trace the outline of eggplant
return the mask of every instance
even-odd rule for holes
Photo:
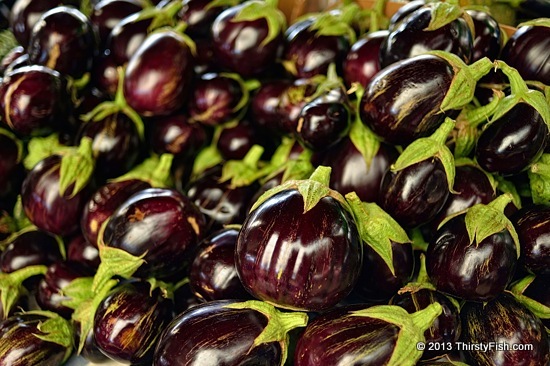
[[[288,350],[289,337],[288,332],[294,328],[303,327],[307,324],[308,318],[305,313],[288,313],[277,310],[271,305],[258,301],[239,302],[233,301],[214,301],[198,305],[178,315],[163,332],[155,351],[153,366],[198,365],[222,365],[229,366],[246,365],[269,366],[273,365],[282,366],[285,362]]]
[[[193,70],[193,57],[190,49],[182,36],[173,30],[166,30],[157,32],[148,36],[134,53],[128,62],[124,77],[124,95],[129,106],[141,115],[148,116],[155,116],[172,114],[184,106],[189,93]]]
[[[381,45],[390,32],[386,30],[369,33],[354,43],[348,53],[343,65],[343,76],[347,87],[351,87],[355,81],[365,88],[373,77],[382,69],[379,57]]]
[[[236,265],[239,277],[247,290],[255,297],[284,308],[312,311],[328,310],[349,294],[357,280],[363,257],[362,246],[357,227],[351,214],[344,208],[336,193],[332,193],[328,188],[328,168],[321,167],[311,176],[320,180],[289,181],[287,185],[278,186],[265,194],[256,203],[243,224],[238,237],[236,252]],[[305,196],[309,185],[318,183],[327,187],[313,196]]]
[[[516,212],[511,218],[518,235],[520,246],[520,255],[519,262],[521,266],[530,272],[540,275],[550,275],[550,243],[546,240],[550,227],[550,208],[540,205],[532,205],[534,206],[524,208]]]
[[[177,19],[184,21],[187,25],[185,32],[194,39],[208,39],[211,35],[211,28],[213,23],[219,14],[228,7],[221,5],[217,6],[213,6],[209,0],[183,0],[183,6],[177,15]]]
[[[98,37],[95,29],[89,19],[78,10],[72,7],[59,6],[44,13],[33,28],[27,50],[31,64],[46,66],[75,79],[79,79],[91,70],[93,60],[98,51]]]
[[[402,60],[422,54],[432,50],[439,50],[449,52],[454,54],[461,58],[465,63],[470,63],[472,59],[473,37],[467,22],[464,18],[455,16],[452,20],[444,25],[434,29],[429,29],[438,11],[438,7],[449,6],[448,4],[434,3],[436,4],[427,4],[413,11],[407,15],[399,22],[395,26],[381,45],[380,50],[380,63],[383,68]]]
[[[104,231],[98,237],[99,243],[112,248],[120,249],[134,256],[142,258],[145,262],[135,273],[135,277],[145,277],[154,276],[160,280],[184,271],[191,260],[196,246],[205,233],[205,218],[196,205],[186,196],[172,189],[149,188],[139,191],[131,196],[116,209],[105,224]],[[104,264],[109,266],[113,264]]]
[[[150,134],[150,144],[154,152],[158,154],[170,153],[179,158],[185,159],[194,157],[198,152],[206,143],[208,138],[207,131],[204,127],[197,123],[191,123],[186,115],[182,114],[176,114],[169,116],[155,118],[152,124]]]
[[[466,12],[471,18],[473,22],[475,30],[473,40],[472,56],[471,61],[474,62],[484,57],[494,60],[498,58],[504,41],[503,40],[502,32],[496,19],[491,16],[488,12],[477,10],[466,10]]]
[[[79,263],[79,266],[89,268],[96,271],[100,263],[99,251],[97,247],[97,243],[93,244],[86,240],[83,235],[78,235],[69,241],[67,248],[67,260],[70,261]]]
[[[550,66],[547,61],[550,56],[550,27],[547,26],[525,25],[518,28],[503,47],[500,59],[510,66],[515,68],[525,80],[532,80],[539,81],[545,84],[550,84]]]
[[[5,55],[2,58],[0,62],[0,75],[3,75],[8,66],[14,61],[21,56],[25,54],[25,49],[21,46],[17,46],[13,48]]]
[[[28,136],[32,133],[47,132],[58,129],[62,120],[67,117],[68,111],[67,101],[69,100],[62,77],[58,72],[43,66],[26,66],[15,70],[5,75],[0,85],[0,116],[2,121],[15,132],[24,136]]]
[[[462,335],[458,346],[465,352],[469,361],[475,364],[488,364],[500,366],[509,365],[519,366],[524,365],[547,365],[550,359],[548,336],[540,319],[535,316],[526,308],[514,299],[512,295],[505,293],[485,304],[470,302],[466,303],[461,310],[462,326]],[[516,351],[515,347],[519,347]]]
[[[124,65],[127,63],[147,37],[149,29],[153,22],[153,16],[146,17],[144,17],[141,12],[127,16],[114,26],[106,40],[104,48],[112,57],[112,63],[117,66]]]
[[[138,0],[103,0],[94,5],[92,13],[90,15],[90,21],[97,29],[99,39],[102,46],[102,48],[113,28],[121,21],[128,16],[137,13],[143,9],[143,3]]]
[[[281,102],[281,98],[291,83],[287,80],[283,79],[264,82],[255,92],[251,99],[250,108],[251,122],[260,128],[264,128],[271,132],[282,134],[283,132],[280,127],[280,119],[282,118],[279,113],[279,105]]]
[[[53,236],[38,230],[29,230],[18,235],[10,241],[0,255],[0,271],[4,273],[10,273],[30,266],[41,265],[50,265],[62,259],[62,256],[58,242]]]
[[[337,309],[322,315],[310,322],[299,338],[294,355],[294,366],[333,365],[415,365],[422,353],[415,345],[425,342],[424,332],[441,312],[441,305],[435,303],[411,315],[401,308],[393,305],[385,305],[369,307],[357,305],[353,305]],[[412,317],[416,318],[413,324]]]
[[[57,0],[17,0],[12,7],[10,17],[10,28],[19,44],[25,48],[29,45],[30,34],[34,26],[43,13],[62,4],[63,1]]]
[[[541,114],[533,106],[519,101],[507,113],[491,123],[483,130],[477,140],[475,155],[478,164],[486,171],[507,176],[517,174],[529,168],[531,164],[538,160],[543,153],[548,141],[548,128]]]
[[[469,301],[485,302],[495,298],[504,291],[513,278],[519,252],[516,234],[512,224],[504,215],[504,208],[510,201],[511,197],[504,195],[494,200],[488,205],[478,204],[468,209],[467,213],[462,213],[450,219],[441,226],[428,246],[426,257],[426,266],[428,275],[438,291]]]
[[[123,363],[135,365],[142,364],[151,364],[153,352],[163,330],[172,319],[173,306],[172,301],[163,297],[160,288],[152,289],[148,283],[126,283],[116,287],[101,302],[95,313],[93,328],[94,339],[100,351],[112,359]]]
[[[273,66],[276,59],[280,56],[283,46],[283,30],[286,26],[286,21],[282,12],[271,5],[252,1],[230,7],[219,14],[212,24],[211,29],[212,42],[214,46],[213,50],[216,64],[222,68],[235,72],[246,78],[260,75]]]
[[[453,116],[457,113],[442,113],[440,106],[451,84],[454,73],[448,62],[436,56],[430,55],[423,55],[410,58],[394,64],[386,68],[375,76],[368,85],[361,100],[359,111],[362,122],[370,128],[379,136],[386,141],[398,145],[406,145],[420,137],[424,137],[433,133],[444,120],[447,115]]]
[[[63,364],[69,357],[72,351],[72,329],[69,322],[52,313],[35,311],[19,314],[0,322],[0,335],[2,338],[0,345],[0,365],[21,366],[55,366]]]

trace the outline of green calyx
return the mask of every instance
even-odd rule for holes
[[[1,59],[8,54],[11,50],[17,46],[18,46],[18,42],[13,34],[9,29],[5,29],[5,30],[0,31],[0,59]]]
[[[60,169],[59,194],[62,196],[66,195],[68,188],[73,187],[68,196],[72,198],[88,185],[92,177],[95,167],[95,161],[93,156],[92,139],[88,137],[82,137],[79,147],[75,150],[73,149],[62,156]]]
[[[550,205],[550,154],[543,154],[538,161],[532,164],[528,173],[531,195],[534,204],[541,204]]]
[[[22,283],[29,278],[35,276],[44,275],[47,271],[47,267],[43,265],[35,265],[23,268],[10,273],[0,273],[0,298],[5,318],[7,318],[12,308],[20,297],[26,293],[26,290]]]
[[[31,139],[28,144],[28,152],[23,161],[24,167],[28,170],[32,170],[34,166],[47,157],[54,155],[63,155],[75,149],[74,148],[60,144],[58,134],[52,134],[46,137],[36,137]]]
[[[111,180],[111,182],[117,182],[137,179],[149,183],[151,187],[160,188],[168,187],[172,185],[171,169],[174,157],[172,154],[163,154],[161,155],[152,155],[137,166],[127,173],[121,176]]]
[[[413,165],[428,159],[435,158],[439,159],[444,167],[450,192],[454,192],[453,188],[455,175],[454,156],[446,145],[446,141],[455,124],[454,119],[446,118],[444,122],[431,136],[424,138],[420,138],[411,143],[400,155],[396,161],[391,167],[391,171],[399,171]]]
[[[493,90],[493,99],[487,104],[482,106],[476,107],[469,105],[463,108],[460,114],[457,118],[454,137],[455,146],[454,153],[455,158],[468,157],[474,149],[480,132],[479,127],[481,124],[488,122],[497,109],[501,99],[504,99],[504,93],[497,90]]]
[[[80,116],[81,120],[88,123],[100,121],[108,117],[118,113],[122,113],[128,117],[133,123],[140,138],[143,142],[144,136],[144,127],[143,120],[137,112],[128,105],[124,96],[124,74],[125,72],[123,67],[117,67],[118,79],[117,90],[113,101],[107,101],[100,104],[87,114]]]
[[[304,203],[303,213],[305,213],[312,209],[322,198],[330,196],[340,202],[350,213],[351,211],[345,198],[339,193],[329,188],[331,167],[319,166],[308,179],[302,180],[290,180],[269,190],[260,196],[256,202],[255,202],[250,211],[254,210],[271,197],[280,192],[292,189],[297,189],[303,197]]]
[[[441,111],[457,110],[464,107],[473,100],[478,80],[489,73],[494,65],[486,56],[470,65],[466,65],[458,56],[448,52],[435,50],[428,53],[439,57],[447,61],[453,70],[454,74],[451,84],[440,106]]]
[[[513,239],[516,247],[517,257],[520,255],[520,247],[518,235],[511,221],[505,216],[504,211],[506,207],[512,200],[511,194],[503,194],[495,199],[487,205],[483,204],[476,204],[468,209],[465,216],[465,223],[469,238],[471,244],[479,245],[483,240],[490,236],[498,233],[507,230]]]
[[[416,346],[418,342],[425,342],[424,332],[432,325],[435,320],[442,312],[442,306],[438,303],[433,303],[425,308],[414,313],[410,314],[400,306],[390,305],[383,305],[373,306],[363,310],[353,312],[348,316],[358,316],[371,318],[381,320],[397,326],[400,329],[393,353],[387,365],[390,366],[411,366],[415,365],[422,355],[422,351],[417,350]]]
[[[148,29],[148,33],[151,33],[156,30],[162,27],[171,26],[175,26],[177,22],[176,16],[183,6],[183,1],[172,1],[166,6],[162,8],[152,7],[148,7],[140,12],[140,18],[145,19],[152,18],[152,21]]]
[[[264,151],[263,147],[257,145],[253,145],[242,160],[232,160],[225,162],[222,168],[222,174],[219,182],[223,182],[230,181],[230,187],[233,188],[248,186],[266,175],[266,169],[263,169],[260,159]]]
[[[411,242],[406,232],[394,219],[375,203],[363,203],[354,191],[345,196],[351,210],[361,238],[364,243],[372,248],[384,261],[395,277],[395,270],[393,262],[393,257],[392,242],[403,244]]]
[[[511,285],[509,292],[514,296],[516,300],[526,306],[534,314],[538,317],[542,319],[550,319],[550,307],[547,306],[527,296],[523,295],[523,293],[528,286],[535,280],[536,276],[534,275],[529,275],[524,278],[519,280]]]
[[[426,289],[435,291],[436,289],[434,285],[430,281],[430,279],[427,273],[425,259],[425,254],[421,252],[420,257],[420,267],[418,275],[415,281],[409,283],[403,287],[399,291],[398,289],[398,294],[401,295],[405,293],[414,293],[419,291],[423,289]]]
[[[381,144],[379,137],[373,132],[361,121],[360,114],[358,113],[360,102],[364,93],[364,89],[360,84],[356,83],[351,87],[355,92],[357,103],[356,101],[355,117],[350,128],[349,137],[352,143],[362,156],[368,170],[374,158],[378,154]]]
[[[331,12],[315,13],[313,22],[309,27],[310,31],[314,31],[316,36],[345,36],[352,45],[356,40],[356,35],[354,30],[351,25],[353,18],[349,12],[345,11],[337,11],[335,12]]]
[[[264,47],[272,41],[284,31],[287,25],[284,13],[277,8],[276,2],[270,1],[250,1],[246,3],[232,20],[233,22],[242,21],[251,21],[263,18],[265,19],[268,25],[268,33],[265,39],[260,43],[261,47]]]
[[[32,314],[41,315],[47,317],[47,320],[39,323],[37,327],[42,334],[33,334],[38,338],[45,341],[58,344],[68,349],[69,353],[66,358],[70,355],[70,351],[72,351],[73,339],[73,328],[70,322],[54,312],[37,310],[26,312],[26,314]]]
[[[306,313],[296,312],[282,312],[278,310],[273,306],[265,302],[254,300],[249,301],[234,303],[225,306],[225,308],[232,309],[247,309],[256,311],[266,316],[268,322],[264,329],[254,341],[254,346],[258,346],[262,344],[276,342],[280,343],[282,352],[281,361],[280,365],[284,365],[288,356],[289,332],[293,329],[306,326],[308,322],[308,317]]]
[[[549,129],[550,129],[550,106],[544,94],[538,90],[530,89],[519,73],[515,68],[511,67],[501,60],[496,60],[494,64],[496,68],[501,70],[507,77],[510,85],[511,93],[500,101],[496,110],[492,117],[491,122],[496,121],[507,113],[518,103],[525,103],[531,106],[539,113]]]
[[[517,27],[530,26],[534,26],[549,27],[550,29],[550,18],[536,18],[538,19],[534,19],[524,22],[520,23]]]
[[[266,172],[265,176],[260,179],[260,183],[264,183],[280,174],[283,174],[281,181],[283,183],[289,180],[297,180],[306,179],[313,173],[314,169],[311,162],[312,152],[306,149],[295,158],[294,159],[290,159],[293,147],[296,142],[293,138],[287,137],[283,137],[283,138],[268,164],[265,168]]]

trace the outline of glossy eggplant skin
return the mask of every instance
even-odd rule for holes
[[[378,202],[379,188],[384,175],[392,163],[397,159],[398,153],[394,147],[388,144],[382,143],[377,153],[368,165],[358,149],[354,145],[349,138],[344,138],[340,143],[328,150],[322,164],[324,166],[330,166],[332,169],[330,187],[344,195],[351,192],[356,192],[360,199],[364,202]]]
[[[548,60],[550,57],[550,28],[542,26],[520,26],[506,43],[502,51],[500,58],[508,64],[516,69],[525,80],[536,80],[548,85],[550,82],[550,64]]]
[[[14,61],[18,58],[26,53],[24,48],[21,46],[16,46],[8,52],[5,56],[1,58],[0,65],[0,76],[3,75],[7,67]]]
[[[354,316],[350,313],[368,306],[354,305],[333,310],[312,320],[299,338],[294,355],[294,366],[335,365],[341,364],[366,365],[385,365],[390,359],[397,341],[399,330],[397,326],[382,320],[359,316]]]
[[[8,318],[0,323],[0,336],[3,340],[0,343],[0,365],[5,366],[57,366],[62,364],[65,358],[66,353],[66,349],[61,345],[39,339],[36,335],[40,335],[44,334],[38,328],[39,324],[47,320],[47,317],[41,315],[21,313]]]
[[[476,243],[470,243],[464,218],[465,214],[453,218],[444,224],[437,232],[434,239],[429,243],[426,255],[426,267],[428,275],[438,291],[455,296],[468,301],[482,302],[492,300],[505,290],[514,275],[517,259],[516,247],[510,234],[505,230],[489,236],[476,245]]]
[[[242,227],[237,241],[236,264],[240,279],[247,290],[257,298],[264,300],[285,308],[320,311],[329,309],[349,294],[357,280],[362,263],[363,251],[355,223],[348,212],[332,197],[323,197],[317,205],[303,214],[304,199],[297,190],[291,189],[275,194],[249,214]]]
[[[147,37],[130,59],[125,72],[124,87],[124,95],[129,105],[137,112],[145,116],[170,115],[184,106],[189,92],[193,69],[193,57],[189,48],[182,37],[173,30],[155,32]]]
[[[236,301],[213,301],[196,306],[178,315],[168,326],[162,334],[156,349],[153,366],[196,366],[201,365],[232,366],[245,365],[264,366],[279,365],[281,361],[281,348],[277,341],[254,346],[254,341],[265,328],[268,322],[267,317],[258,311],[247,309],[232,309],[224,307]]]
[[[390,31],[384,30],[370,33],[354,43],[347,55],[343,65],[343,74],[346,86],[351,87],[353,82],[358,82],[365,88],[373,77],[381,70],[380,59],[379,60],[380,47],[382,43],[388,35]]]
[[[430,158],[414,164],[397,172],[387,171],[382,180],[379,195],[379,205],[405,228],[413,228],[426,223],[433,219],[443,207],[449,195],[448,183],[443,165],[438,158]]]
[[[159,279],[165,278],[184,270],[192,258],[191,254],[204,234],[205,224],[204,216],[189,198],[172,189],[148,188],[137,192],[120,205],[112,215],[107,223],[102,240],[106,245],[124,250],[136,256],[144,255],[145,264],[140,267],[135,274],[136,277],[143,277],[154,276]]]
[[[368,85],[360,103],[359,111],[362,122],[370,128],[379,136],[388,142],[398,145],[406,145],[420,137],[426,137],[435,131],[444,120],[447,114],[440,112],[441,103],[450,86],[454,74],[452,69],[447,62],[437,56],[429,55],[422,55],[401,61],[386,68],[377,74]],[[449,111],[447,116],[454,117],[453,113]]]
[[[23,268],[34,265],[49,265],[62,259],[59,246],[54,237],[46,233],[36,230],[31,230],[20,235],[10,242],[5,249],[0,255],[0,271],[4,273],[10,273]]]
[[[247,120],[241,120],[237,125],[224,128],[217,143],[217,147],[221,154],[225,160],[242,160],[246,155],[253,145],[258,144],[268,148],[272,145],[272,139],[260,134],[256,128]]]
[[[209,237],[203,240],[199,245],[196,252],[195,258],[191,266],[189,277],[191,288],[196,297],[204,301],[210,301],[232,299],[237,299],[246,300],[251,298],[250,294],[243,287],[238,276],[235,264],[235,251],[239,230],[231,229],[223,229],[216,232]]]
[[[91,71],[93,59],[97,55],[98,39],[96,31],[87,17],[75,8],[71,7],[59,6],[44,13],[33,29],[27,50],[31,63],[46,66],[56,70],[62,74],[77,79],[81,78],[85,73]]]
[[[396,295],[390,300],[390,304],[400,306],[406,310],[410,314],[423,309],[435,302],[439,303],[442,307],[442,312],[435,320],[431,327],[424,332],[426,343],[442,343],[453,344],[458,341],[461,333],[461,320],[458,308],[446,296],[439,292],[429,289],[421,289],[417,291],[409,291]],[[436,351],[424,350],[422,359],[429,359],[442,354],[447,353],[448,350]]]
[[[145,189],[151,188],[150,184],[140,180],[134,179],[108,183],[99,188],[92,196],[85,205],[80,222],[82,233],[86,240],[94,246],[97,247],[98,234],[100,229],[103,224],[114,212],[122,204],[133,194]]]
[[[143,3],[138,0],[101,0],[93,8],[92,14],[90,16],[90,21],[94,24],[97,29],[99,38],[102,44],[104,44],[115,25],[121,21],[126,17],[143,10]]]
[[[10,15],[10,28],[19,44],[26,48],[28,45],[32,29],[43,13],[61,4],[62,0],[17,0],[12,7]]]
[[[483,130],[477,141],[475,154],[478,164],[485,170],[492,173],[499,173],[503,175],[512,175],[520,173],[526,169],[541,156],[548,142],[548,129],[541,116],[535,108],[522,102],[517,104],[503,116]]]
[[[278,34],[271,40],[264,45],[262,43],[268,36],[268,23],[265,18],[261,18],[247,21],[234,19],[245,5],[241,4],[229,8],[225,10],[217,16],[212,25],[211,30],[212,42],[214,46],[213,50],[216,62],[220,67],[237,73],[246,78],[257,76],[272,67],[282,51],[283,43],[283,38],[282,34]]]
[[[161,333],[172,319],[173,304],[171,300],[161,297],[161,289],[155,289],[150,294],[150,286],[145,283],[127,283],[114,288],[101,303],[95,313],[93,332],[96,343],[101,352],[116,361],[127,364],[150,364],[153,356],[153,352]]]
[[[57,261],[49,266],[45,275],[41,280],[38,286],[36,298],[37,302],[41,309],[55,312],[67,319],[69,319],[74,310],[63,305],[63,301],[71,299],[63,294],[64,288],[72,281],[78,278],[89,276],[93,276],[94,272],[87,268],[81,266],[78,262],[62,261]]]
[[[530,272],[539,275],[550,275],[550,241],[548,241],[548,236],[550,232],[550,208],[540,205],[524,208],[516,212],[511,218],[519,238],[520,246],[520,254],[519,263]]]
[[[188,117],[184,114],[179,113],[169,116],[155,118],[151,127],[150,140],[150,144],[154,152],[158,154],[170,153],[179,158],[188,158],[196,155],[200,148],[206,144],[208,138],[207,133],[204,127],[197,123],[190,123]]]
[[[85,204],[91,194],[89,185],[72,197],[69,196],[70,191],[70,187],[65,195],[59,195],[61,155],[53,155],[38,163],[27,175],[23,182],[21,190],[22,202],[25,213],[32,223],[42,230],[55,235],[59,235],[63,236],[72,234],[78,230],[80,217]]]
[[[392,258],[395,271],[395,275],[391,273],[389,268],[381,257],[369,246],[365,244],[364,253],[363,264],[359,278],[353,290],[353,294],[371,303],[386,303],[401,288],[411,280],[414,272],[415,262],[411,243],[400,244],[392,241]]]
[[[473,41],[472,57],[471,62],[477,61],[484,57],[488,57],[490,60],[494,60],[499,57],[503,41],[499,24],[488,12],[477,10],[465,10],[472,19],[475,29],[475,34]]]
[[[68,99],[61,76],[58,72],[42,66],[26,66],[7,73],[0,84],[0,119],[12,130],[21,135],[26,136],[37,130],[51,130],[56,128],[61,120],[66,117],[66,108],[64,104]]]
[[[89,268],[96,271],[99,266],[100,262],[99,251],[96,243],[93,244],[89,242],[81,235],[77,235],[76,237],[72,238],[69,242],[67,246],[67,260],[79,263],[79,266]]]
[[[317,35],[315,30],[309,29],[315,19],[312,17],[295,23],[288,28],[285,35],[286,39],[286,47],[284,53],[284,59],[293,64],[296,78],[310,78],[316,75],[327,73],[329,65],[333,63],[340,68],[350,48],[349,40],[345,36],[339,35]]]
[[[142,17],[140,13],[138,13],[126,17],[123,19],[113,28],[106,41],[105,48],[113,57],[113,62],[117,65],[125,65],[136,52],[139,47],[144,41],[148,34],[148,30],[152,23],[152,17]]]
[[[251,200],[257,189],[256,184],[234,188],[230,186],[230,182],[220,182],[221,174],[221,167],[217,166],[205,172],[190,184],[187,190],[187,194],[189,198],[201,211],[207,219],[206,232],[212,233],[212,232],[222,228],[223,225],[230,224],[240,224],[245,220],[247,213],[247,209],[251,203]]]
[[[494,347],[488,351],[474,350],[465,352],[471,363],[482,365],[509,366],[532,366],[547,365],[550,359],[548,336],[541,321],[526,308],[514,299],[512,295],[506,293],[485,304],[477,303],[467,303],[461,308],[462,328],[462,334],[461,341],[471,344],[488,344],[492,342]],[[531,345],[532,349],[526,350],[511,350],[513,344]],[[511,349],[497,349],[504,344]]]
[[[203,38],[207,39],[210,37],[211,29],[213,23],[217,17],[226,8],[223,6],[209,6],[210,2],[209,0],[184,0],[182,9],[178,13],[177,18],[187,23],[186,33],[195,39],[198,38]]]
[[[264,128],[271,132],[279,134],[283,132],[280,125],[280,118],[279,105],[281,102],[281,97],[285,92],[291,83],[286,80],[282,79],[280,80],[276,80],[264,82],[251,98],[250,108],[251,122],[260,128]]]
[[[134,123],[125,114],[120,113],[109,116],[99,121],[84,123],[77,137],[77,142],[83,137],[88,137],[92,139],[92,145],[93,155],[95,159],[95,166],[94,175],[101,181],[120,176],[129,171],[136,163],[142,148],[140,141],[140,137]]]
[[[412,12],[402,19],[389,34],[382,44],[380,50],[380,62],[382,69],[396,62],[433,50],[439,50],[449,52],[455,54],[465,62],[470,63],[472,56],[473,41],[472,34],[466,21],[462,18],[458,18],[446,25],[436,30],[430,31],[423,30],[429,25],[432,17],[430,5],[425,5]]]

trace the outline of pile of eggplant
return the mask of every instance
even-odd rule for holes
[[[0,366],[57,366],[84,359],[90,362],[164,366],[187,365],[343,366],[352,365],[549,365],[550,359],[550,9],[547,1],[524,1],[522,11],[536,9],[535,15],[507,34],[487,8],[450,1],[410,1],[388,20],[381,0],[368,10],[354,2],[302,16],[290,25],[274,0],[8,0],[0,2]]]

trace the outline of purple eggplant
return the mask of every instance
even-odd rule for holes
[[[470,301],[484,302],[495,298],[504,291],[512,279],[516,266],[518,254],[518,247],[514,239],[515,231],[512,225],[504,216],[502,206],[508,203],[510,199],[505,196],[500,196],[488,205],[478,204],[468,209],[468,211],[452,218],[441,226],[428,246],[426,257],[426,264],[427,272],[432,282],[439,291]],[[493,215],[494,219],[488,219],[489,215]]]
[[[446,113],[441,112],[440,106],[451,84],[454,73],[448,62],[436,56],[431,55],[415,56],[386,68],[375,76],[368,85],[362,98],[359,110],[362,122],[370,128],[379,136],[388,142],[405,146],[417,138],[429,135],[445,120]]]
[[[499,57],[503,42],[503,38],[500,27],[496,19],[491,16],[488,12],[477,10],[466,10],[467,13],[471,18],[473,22],[475,30],[475,35],[473,39],[472,62],[476,61],[484,57],[494,60]]]
[[[444,6],[449,4],[437,4],[427,4],[413,11],[396,24],[382,44],[380,50],[380,63],[383,68],[399,61],[425,53],[432,50],[441,50],[455,54],[468,64],[472,59],[473,38],[467,22],[464,18],[458,17],[444,25],[435,29],[427,29],[430,25],[437,11],[438,6]]]
[[[208,0],[183,0],[183,6],[177,15],[177,18],[183,21],[187,24],[185,31],[188,35],[195,39],[200,38],[209,38],[211,31],[212,24],[220,13],[227,8],[224,6],[213,6],[212,2]]]
[[[211,126],[218,126],[235,119],[242,110],[243,106],[239,106],[243,97],[243,83],[233,77],[226,76],[219,74],[210,73],[201,75],[199,79],[195,81],[193,90],[189,100],[188,110],[192,121]]]
[[[236,299],[245,300],[251,298],[250,294],[243,287],[238,276],[235,264],[235,251],[239,230],[231,229],[222,229],[202,241],[199,245],[196,252],[195,257],[190,269],[189,279],[192,290],[196,297],[206,302],[217,300]]]
[[[414,365],[423,353],[416,349],[417,342],[425,342],[423,332],[430,327],[434,320],[441,312],[441,305],[433,304],[411,315],[398,306],[388,305],[368,307],[364,305],[353,305],[337,309],[319,316],[309,323],[304,332],[300,335],[294,356],[294,366],[335,365],[343,364],[350,365],[384,365],[388,364],[403,365]],[[416,317],[416,323],[412,323],[412,317]]]
[[[547,61],[550,56],[550,27],[546,26],[525,25],[518,28],[506,43],[499,58],[510,66],[515,68],[525,80],[535,80],[546,84],[550,84],[550,65]]]
[[[213,49],[216,63],[223,68],[237,73],[246,78],[259,75],[273,66],[276,60],[281,55],[283,44],[283,31],[286,24],[283,13],[268,3],[249,1],[242,4],[233,6],[225,10],[217,16],[211,27],[211,36],[214,47]]]
[[[43,14],[33,29],[27,50],[31,63],[46,66],[73,78],[78,79],[91,70],[93,59],[97,55],[98,39],[96,31],[87,17],[75,8],[59,6]]]
[[[116,209],[107,222],[103,235],[98,238],[99,242],[109,247],[121,249],[135,256],[143,256],[144,263],[135,274],[138,277],[154,276],[161,279],[183,271],[192,260],[192,254],[205,232],[206,225],[204,216],[188,197],[172,189],[149,188],[139,191],[126,200]]]
[[[91,23],[97,28],[99,38],[102,44],[106,44],[105,43],[113,28],[121,21],[125,18],[142,10],[143,10],[144,6],[143,2],[139,0],[101,0],[93,8],[90,18]]]
[[[289,81],[282,79],[284,80],[275,80],[263,83],[255,93],[251,99],[250,108],[251,122],[255,125],[261,128],[265,128],[269,131],[274,132],[279,134],[283,132],[280,127],[280,121],[281,117],[279,113],[279,105],[281,102],[281,97],[287,90],[291,83]]]
[[[30,266],[43,265],[47,266],[61,260],[62,256],[58,242],[54,237],[46,233],[36,230],[32,230],[22,233],[9,242],[5,249],[0,255],[0,271],[4,273],[10,273]]]
[[[64,288],[77,278],[85,277],[93,275],[93,271],[85,267],[81,267],[78,262],[62,261],[57,261],[49,266],[45,275],[39,283],[36,296],[37,303],[41,309],[51,311],[57,313],[65,318],[69,318],[73,312],[73,309],[67,307],[62,303],[71,299],[70,297],[63,294]]]
[[[189,122],[189,118],[182,114],[176,114],[165,117],[158,117],[151,121],[150,142],[152,148],[155,153],[160,154],[168,153],[184,159],[194,157],[198,152],[206,143],[208,138],[207,131],[204,127],[199,124]]]
[[[63,364],[69,357],[72,351],[72,329],[69,322],[56,316],[52,313],[36,312],[29,312],[13,316],[1,322],[0,323],[0,335],[2,338],[0,345],[0,364],[14,366],[55,366]],[[49,328],[45,325],[49,323]]]
[[[226,160],[242,160],[254,145],[260,143],[265,147],[272,147],[273,143],[273,139],[261,134],[248,120],[243,120],[233,126],[229,126],[223,129],[217,142],[217,147],[222,156]]]
[[[526,308],[515,300],[511,294],[503,294],[495,299],[486,303],[467,303],[461,308],[462,328],[462,336],[459,345],[468,357],[468,361],[477,364],[488,364],[502,366],[547,365],[550,359],[548,336],[541,321]],[[482,350],[480,346],[486,346]],[[515,347],[519,347],[516,351]]]
[[[145,116],[170,115],[184,106],[190,90],[190,86],[193,70],[193,58],[189,47],[182,36],[173,30],[166,30],[152,34],[146,38],[129,60],[124,77],[124,95],[128,104],[138,113]]]
[[[67,246],[67,261],[77,262],[81,266],[89,268],[96,271],[100,263],[99,251],[96,243],[93,244],[86,240],[83,235],[78,235],[71,240],[70,240]]]
[[[140,13],[136,13],[128,16],[122,19],[119,23],[114,26],[105,42],[105,49],[112,57],[112,62],[117,66],[126,64],[144,41],[148,34],[149,28],[153,22],[153,17],[145,17]]]
[[[518,211],[511,217],[517,232],[521,249],[520,253],[519,263],[527,270],[538,275],[550,275],[550,244],[547,239],[548,234],[550,230],[550,208],[538,204],[537,206],[527,207]]]
[[[475,154],[478,164],[486,171],[503,175],[513,175],[525,170],[533,163],[538,160],[543,153],[548,141],[548,128],[541,115],[534,107],[526,103],[520,102],[513,107],[505,114],[487,126],[481,133],[477,141]]]
[[[19,44],[25,48],[28,46],[31,32],[34,26],[43,13],[62,4],[62,0],[17,0],[12,7],[10,17],[10,28],[12,31]]]
[[[60,182],[62,156],[57,155],[52,155],[39,163],[29,172],[24,181],[21,190],[23,208],[30,221],[40,229],[56,235],[68,235],[73,233],[78,230],[80,217],[90,194],[90,184],[85,184],[76,194],[72,195],[70,189],[61,190]],[[73,183],[70,187],[75,187]]]
[[[61,121],[67,116],[67,103],[69,99],[61,75],[57,72],[42,66],[27,66],[15,70],[5,76],[0,84],[0,116],[3,122],[15,132],[28,137],[32,132],[37,133],[58,129]]]
[[[345,59],[343,66],[343,75],[347,86],[351,87],[354,82],[359,83],[364,88],[368,85],[370,81],[381,69],[380,61],[379,57],[381,44],[389,34],[389,31],[384,30],[370,33],[363,37],[353,44]]]
[[[101,302],[95,313],[93,329],[94,337],[96,343],[101,352],[116,361],[135,365],[142,364],[150,364],[156,344],[160,338],[160,334],[172,319],[173,303],[168,299],[163,297],[160,289],[151,289],[149,284],[137,282],[122,284],[111,291]]]
[[[25,54],[25,49],[21,46],[17,46],[12,49],[5,55],[2,58],[0,62],[0,75],[3,75],[10,64],[14,61],[21,56]]]
[[[13,135],[10,132],[0,129],[0,156],[2,157],[0,160],[0,196],[2,196],[3,187],[9,185],[11,179],[18,169],[22,158],[23,150],[22,152],[23,147],[21,142]]]
[[[362,246],[357,227],[352,216],[328,188],[329,176],[323,176],[317,183],[326,181],[327,190],[317,200],[303,195],[307,188],[301,191],[293,185],[297,181],[289,181],[288,185],[275,188],[257,202],[243,224],[239,234],[236,252],[236,264],[240,279],[247,290],[257,298],[273,303],[285,308],[313,311],[320,311],[329,309],[349,294],[357,280],[363,259]],[[307,187],[313,181],[306,180],[298,182],[298,187]],[[313,173],[326,174],[326,168]]]
[[[178,315],[163,332],[155,352],[153,366],[212,364],[229,366],[246,365],[268,366],[284,364],[288,350],[289,337],[288,332],[293,329],[307,325],[307,315],[302,313],[284,313],[277,310],[271,305],[257,301],[240,302],[234,301],[214,301],[196,306]]]

